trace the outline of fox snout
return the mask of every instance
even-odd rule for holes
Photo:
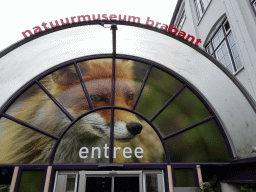
[[[126,125],[127,129],[128,130],[130,134],[135,135],[136,135],[141,133],[143,127],[142,127],[141,123],[136,122],[132,122],[130,123],[129,123]]]

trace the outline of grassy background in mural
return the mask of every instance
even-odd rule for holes
[[[204,161],[208,162],[210,161],[214,162],[227,161],[229,160],[227,149],[222,136],[215,121],[211,120],[201,125],[166,140],[167,145],[172,162],[200,162]],[[192,91],[186,88],[153,120],[153,122],[164,136],[166,136],[188,126],[198,122],[211,115],[207,109]],[[183,85],[182,83],[172,76],[157,68],[153,68],[150,74],[147,82],[137,106],[136,110],[145,116],[150,119]],[[136,64],[134,68],[137,85],[141,85],[144,77],[149,66],[139,63],[134,63]]]

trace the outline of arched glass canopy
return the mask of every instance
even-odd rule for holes
[[[238,82],[227,74],[221,65],[198,49],[168,33],[141,25],[133,26],[121,22],[117,24],[117,30],[112,26],[112,30],[104,27],[95,21],[92,25],[73,26],[65,29],[47,32],[27,42],[7,53],[3,53],[0,62],[1,68],[1,87],[5,94],[1,98],[1,147],[0,152],[2,156],[0,163],[4,164],[33,163],[148,163],[193,162],[223,162],[232,160],[236,157],[240,159],[254,157],[251,148],[255,144],[253,128],[256,124],[255,119],[255,107],[247,94]]]

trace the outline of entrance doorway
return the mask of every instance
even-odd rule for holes
[[[56,171],[54,190],[54,192],[164,192],[164,179],[162,170],[153,170],[119,171],[114,170],[110,171],[83,171]]]

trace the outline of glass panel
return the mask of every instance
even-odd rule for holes
[[[50,133],[57,135],[59,135],[62,131],[70,122],[70,121],[67,117],[59,108],[44,92],[38,85],[35,84],[28,89],[19,97],[15,101],[8,109],[6,113],[12,116],[24,121]]]
[[[237,64],[237,69],[239,69],[243,67],[243,65],[239,56],[236,58],[235,57],[236,66]]]
[[[170,154],[170,158],[172,162],[222,162],[229,161],[229,157],[227,149],[223,138],[221,134],[215,121],[211,120],[194,128],[175,136],[170,138],[165,141]]]
[[[225,55],[229,52],[228,51],[227,47],[226,42],[223,42],[221,46],[220,47],[224,56]]]
[[[209,2],[212,0],[202,0],[203,6],[204,6],[204,10],[206,10],[207,6],[208,8]]]
[[[112,178],[110,177],[87,177],[86,180],[86,188],[85,192],[111,192],[111,188]]]
[[[43,177],[43,171],[22,171],[22,174],[19,188],[19,192],[40,192],[41,190],[42,181]]]
[[[17,163],[15,164],[32,163],[49,163],[51,152],[54,145],[56,141],[49,137],[39,133],[19,124],[1,117],[0,122],[0,164],[10,164]]]
[[[111,110],[101,110],[90,114],[82,118],[72,125],[70,129],[66,133],[62,139],[59,145],[55,155],[54,162],[57,163],[109,163],[109,146],[110,128]]]
[[[217,56],[217,58],[221,58],[223,57],[223,54],[222,49],[218,49],[216,52]],[[222,59],[220,59],[220,60],[221,60]]]
[[[226,67],[231,64],[231,60],[230,55],[229,55],[227,46],[225,40],[219,47],[216,52],[217,60],[218,60]],[[232,70],[231,72],[233,72]]]
[[[224,28],[226,32],[228,32],[230,28],[229,22],[227,20],[224,24]]]
[[[59,174],[57,177],[56,185],[55,190],[55,192],[75,192],[76,180],[76,174]]]
[[[216,48],[222,40],[224,38],[224,34],[222,28],[219,29],[219,30],[213,38],[212,40],[214,49],[216,49]]]
[[[230,46],[232,47],[235,43],[232,32],[228,35],[228,38],[227,36]]]
[[[156,68],[153,68],[151,72],[148,80],[145,86],[136,108],[136,112],[137,111],[141,113],[148,118],[151,118],[165,103],[168,99],[182,87],[182,83],[172,76],[165,72]]]
[[[115,110],[115,123],[114,140],[115,138],[114,145],[114,163],[129,163],[140,162],[144,163],[149,162],[165,162],[164,150],[161,142],[159,138],[152,127],[144,121],[142,120],[132,113],[121,110]]]
[[[70,65],[70,66],[65,67],[58,70],[47,76],[40,81],[49,91],[65,109],[66,108],[73,117],[77,117],[83,113],[88,109],[88,105],[79,79],[75,69],[74,65]]]
[[[103,59],[97,59],[85,61],[78,63],[79,67],[81,71],[86,88],[90,96],[94,108],[96,108],[104,106],[109,106],[111,101],[112,79],[112,59],[105,58]]]
[[[233,45],[231,48],[233,55],[234,59],[235,58],[239,57],[239,55],[236,45]]]
[[[232,74],[234,72],[233,67],[230,63],[227,67],[227,68]]]
[[[128,60],[126,60],[116,59],[116,72],[115,93],[115,106],[119,106],[129,108],[131,109],[133,105],[136,98],[136,93],[138,93],[142,84],[147,71],[149,67],[149,66],[139,62]]]
[[[144,174],[146,175],[146,192],[163,192],[163,178],[161,173],[148,173]]]
[[[231,61],[232,62],[230,57],[229,54],[230,53],[226,53],[225,57],[224,55],[225,64],[229,65],[230,63],[231,65]]]
[[[179,130],[193,124],[198,122],[203,119],[210,116],[211,115],[207,109],[203,104],[197,97],[196,95],[187,88],[186,88],[160,113],[160,114],[153,122],[158,128],[164,137],[165,136]]]
[[[175,174],[176,186],[177,187],[195,187],[194,177],[193,170],[194,169],[174,169]]]
[[[114,191],[119,192],[139,192],[139,177],[114,177]]]
[[[200,3],[199,0],[195,0],[196,9],[197,11],[198,18],[199,20],[202,16],[203,14],[203,11]]]
[[[66,191],[69,192],[76,192],[74,191],[75,189],[76,179],[76,175],[67,175],[67,182]]]
[[[243,66],[241,61],[237,47],[232,33],[230,33],[228,37],[228,41],[229,41],[233,57],[235,61],[237,68],[238,69],[239,69]]]

